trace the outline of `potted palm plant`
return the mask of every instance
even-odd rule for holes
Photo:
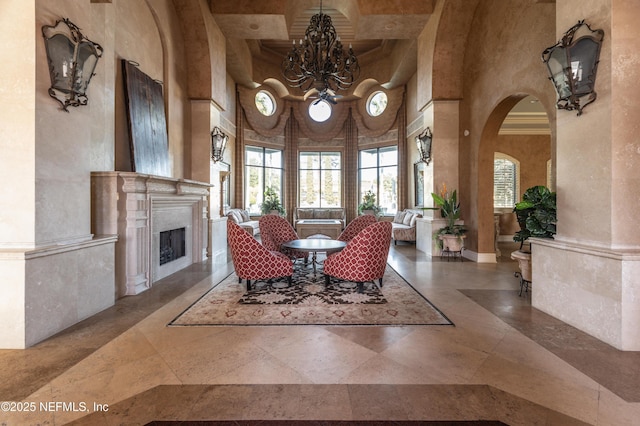
[[[273,187],[267,187],[264,193],[264,200],[261,206],[261,210],[262,214],[270,214],[285,215],[286,212],[280,201],[278,194]]]
[[[553,238],[556,232],[556,193],[550,191],[547,187],[539,185],[527,189],[523,195],[522,200],[516,204],[513,210],[515,213],[521,229],[515,233],[513,240],[520,243],[520,249],[511,253],[511,258],[518,261],[522,279],[531,283],[531,252],[530,247],[524,249],[524,244],[530,237],[545,238]]]
[[[371,190],[367,190],[364,195],[362,203],[359,204],[358,209],[358,214],[371,214],[376,216],[379,214],[380,210],[379,206],[376,203],[376,195]]]
[[[467,229],[462,225],[456,223],[460,218],[461,212],[456,189],[451,193],[447,192],[446,184],[444,184],[440,194],[435,193],[431,193],[433,199],[436,206],[440,208],[441,217],[445,219],[447,224],[446,226],[438,230],[434,237],[440,249],[447,250],[451,252],[458,252],[462,250],[463,244],[463,240],[466,236]]]

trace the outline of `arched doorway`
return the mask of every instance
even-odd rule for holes
[[[547,113],[537,98],[526,94],[517,94],[505,98],[491,113],[484,128],[480,144],[478,178],[480,195],[478,205],[478,238],[479,252],[490,252],[493,246],[497,257],[504,256],[508,258],[509,249],[512,245],[506,244],[508,250],[500,250],[498,242],[510,243],[513,235],[519,228],[512,209],[521,198],[526,189],[536,185],[554,186],[552,158],[551,130]]]

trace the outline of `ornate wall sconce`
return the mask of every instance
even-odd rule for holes
[[[604,30],[592,30],[590,26],[582,20],[566,32],[560,41],[542,52],[542,59],[546,66],[551,80],[558,95],[557,109],[578,110],[577,116],[581,116],[584,107],[595,101],[597,95],[594,89],[601,46],[604,35]],[[586,101],[581,103],[584,96]]]
[[[211,133],[211,158],[213,161],[215,163],[222,160],[224,151],[228,140],[228,136],[217,126],[215,126]]]
[[[431,160],[432,132],[428,126],[420,135],[416,136],[416,143],[420,159],[419,161],[426,163],[428,165]]]
[[[81,33],[79,28],[66,18],[57,21],[54,26],[43,26],[42,28],[50,74],[51,86],[48,91],[49,95],[60,103],[64,111],[69,112],[67,107],[71,106],[75,107],[87,104],[88,100],[86,91],[99,59],[102,55],[103,49],[100,45],[89,40]]]

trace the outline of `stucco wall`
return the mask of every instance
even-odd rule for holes
[[[639,131],[639,123],[636,117],[640,116],[640,65],[640,53],[637,48],[640,37],[640,28],[637,24],[640,11],[636,2],[615,0],[612,12],[612,37],[614,41],[612,48],[612,57],[617,58],[611,73],[612,94],[617,94],[612,112],[612,138],[613,142],[612,153],[612,206],[626,205],[627,209],[614,208],[612,214],[612,241],[615,246],[637,248],[640,241],[640,227],[628,225],[636,221],[636,213],[640,207],[640,142],[637,136]],[[597,89],[601,85],[597,82]]]
[[[188,125],[188,111],[186,83],[186,66],[184,54],[184,45],[180,25],[177,20],[175,10],[170,0],[155,1],[149,4],[143,0],[117,1],[113,4],[117,29],[114,35],[114,50],[106,53],[114,56],[116,78],[114,87],[116,127],[115,143],[116,149],[116,171],[132,171],[124,94],[124,87],[120,60],[124,59],[138,62],[140,70],[154,79],[161,81],[165,100],[165,110],[169,143],[169,159],[171,163],[172,177],[184,177],[184,158],[183,154]]]
[[[544,48],[555,43],[555,5],[551,3],[541,3],[522,0],[514,1],[486,0],[478,4],[467,43],[463,70],[464,82],[464,95],[461,105],[461,128],[469,130],[469,135],[461,142],[461,194],[464,222],[472,228],[467,241],[468,247],[481,253],[493,252],[494,236],[492,191],[493,179],[493,156],[499,127],[508,112],[521,96],[531,94],[540,100],[550,117],[555,117],[555,93],[547,78],[546,72],[540,60],[540,54]],[[505,43],[504,40],[518,40],[518,43]]]
[[[43,246],[91,239],[90,220],[90,183],[89,174],[94,164],[104,164],[104,160],[113,159],[113,129],[104,125],[107,116],[113,112],[113,101],[108,98],[113,89],[104,86],[109,79],[105,61],[99,61],[87,93],[88,105],[70,109],[69,113],[62,111],[59,104],[48,95],[47,91],[51,84],[43,37],[39,33],[34,41],[36,47],[35,140],[35,246]],[[67,17],[80,28],[86,37],[102,45],[105,34],[104,23],[93,21],[93,14],[104,17],[109,14],[104,5],[94,5],[86,1],[38,1],[36,7],[36,26],[52,25],[62,17]],[[101,138],[99,130],[106,134]],[[100,145],[104,149],[94,149]]]
[[[547,185],[547,163],[550,159],[551,152],[550,137],[546,135],[502,135],[497,138],[495,151],[504,153],[514,158],[520,162],[520,189],[519,200],[526,189],[536,185]]]
[[[89,105],[71,109],[69,113],[60,111],[59,105],[46,94],[50,81],[43,41],[41,37],[36,40],[36,76],[37,80],[36,103],[36,212],[36,240],[38,245],[42,245],[90,238],[90,189],[89,172],[97,170],[115,170],[130,171],[131,167],[122,75],[120,59],[138,61],[141,70],[153,78],[163,82],[168,128],[170,158],[174,177],[183,177],[183,156],[185,133],[186,77],[180,27],[170,0],[155,1],[151,9],[145,0],[118,1],[111,3],[94,3],[87,1],[38,1],[36,11],[37,26],[51,25],[61,17],[67,17],[78,26],[87,37],[104,48],[103,56],[99,61],[87,93]]]
[[[2,13],[0,13],[0,23],[10,36],[0,46],[0,55],[4,58],[20,58],[19,61],[2,60],[0,64],[4,81],[9,83],[11,88],[0,90],[0,112],[2,119],[0,131],[0,176],[5,184],[0,199],[0,249],[32,245],[35,239],[35,219],[33,214],[35,207],[34,181],[35,131],[35,117],[36,77],[34,71],[36,58],[43,52],[43,48],[36,53],[36,41],[40,43],[41,35],[36,31],[35,18],[35,5],[18,0],[8,0],[2,4]],[[5,270],[5,282],[11,282],[12,274]],[[0,309],[8,310],[9,307],[2,303]]]

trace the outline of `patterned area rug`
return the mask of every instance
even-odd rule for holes
[[[245,280],[240,284],[235,273],[222,280],[171,322],[168,326],[221,326],[244,325],[454,325],[451,321],[391,268],[387,265],[382,288],[372,283],[365,284],[363,293],[356,292],[356,283],[334,281],[326,288],[321,268],[315,276],[310,266],[297,265],[294,274],[292,287],[287,287],[286,279],[276,280],[272,282],[257,281],[250,292],[246,291]]]

